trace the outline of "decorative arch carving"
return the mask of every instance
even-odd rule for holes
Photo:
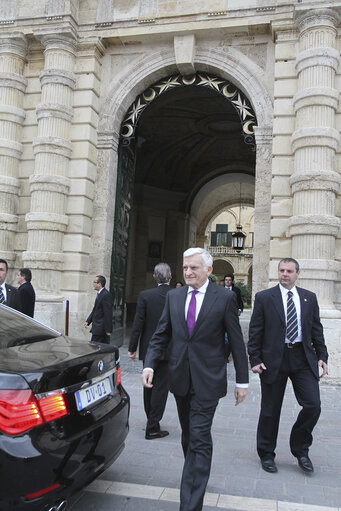
[[[243,138],[246,144],[250,144],[254,150],[256,149],[253,128],[257,123],[256,116],[248,99],[242,91],[229,81],[206,73],[198,73],[190,77],[184,77],[179,74],[170,76],[161,80],[148,88],[141,94],[139,95],[131,106],[122,124],[120,135],[123,145],[129,145],[131,140],[135,138],[135,133],[139,119],[143,112],[155,99],[173,89],[184,87],[193,86],[204,87],[212,90],[216,93],[221,95],[228,100],[238,115],[241,125]]]

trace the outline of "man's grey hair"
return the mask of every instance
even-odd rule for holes
[[[210,253],[206,250],[202,248],[197,247],[195,248],[190,248],[186,250],[183,254],[183,258],[189,257],[194,255],[196,254],[200,254],[202,258],[203,265],[205,270],[210,266],[213,266],[213,259]]]
[[[171,277],[171,270],[170,266],[166,263],[158,263],[154,268],[154,273],[155,279],[158,284],[164,283],[168,283],[170,281]]]

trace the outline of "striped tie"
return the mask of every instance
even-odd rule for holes
[[[5,299],[1,286],[0,289],[0,304],[5,304]]]
[[[298,329],[297,314],[295,305],[292,297],[293,293],[290,291],[288,291],[287,296],[287,330],[286,335],[289,341],[292,342],[297,338],[298,334]]]

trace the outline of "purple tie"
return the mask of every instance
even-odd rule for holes
[[[195,325],[196,319],[196,295],[199,291],[195,290],[193,291],[192,292],[192,296],[189,305],[187,313],[187,325],[189,336],[191,335]]]

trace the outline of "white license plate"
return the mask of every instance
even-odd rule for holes
[[[79,390],[75,394],[77,408],[79,411],[93,404],[111,394],[112,394],[112,387],[109,378],[106,378],[84,389]]]

